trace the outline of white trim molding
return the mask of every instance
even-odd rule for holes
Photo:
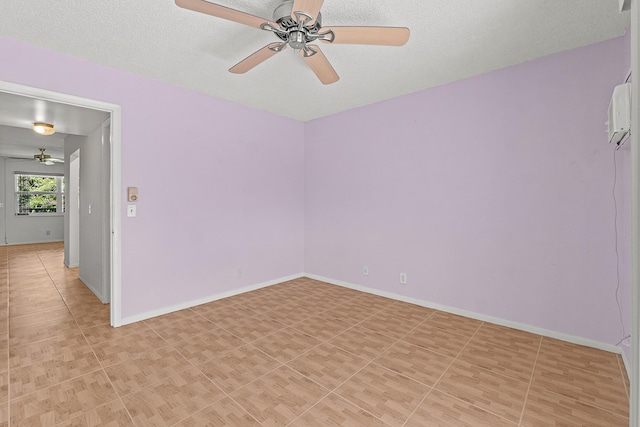
[[[256,290],[299,278],[305,277],[342,287],[388,298],[474,319],[535,334],[597,349],[621,355],[628,375],[630,371],[629,363],[622,349],[618,346],[589,339],[503,319],[449,306],[370,288],[313,274],[300,273],[289,276],[260,283],[189,301],[128,317],[122,319],[122,325],[129,324],[189,308]]]
[[[193,307],[222,299],[238,295],[292,280],[304,277],[303,272],[289,276],[271,280],[248,286],[197,299],[180,303],[169,307],[166,307],[127,317],[122,319],[122,325],[133,323],[174,312]]]
[[[380,296],[421,306],[478,320],[523,331],[576,344],[590,347],[618,354],[623,354],[622,348],[614,345],[559,332],[511,321],[466,310],[431,302],[374,289],[312,274],[305,274],[305,277],[336,285]]]
[[[78,278],[98,299],[101,303],[106,304],[104,296],[100,295],[95,286],[88,281],[84,279],[80,274]]]
[[[14,243],[1,243],[0,246],[12,246],[25,245],[38,244],[59,243],[63,243],[63,240],[39,240],[37,241],[16,242]]]

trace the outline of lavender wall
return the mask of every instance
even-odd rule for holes
[[[613,86],[621,82],[621,64],[628,60],[628,40],[623,38],[537,60],[503,70],[304,124],[0,37],[0,79],[123,105],[122,185],[140,188],[137,219],[122,215],[123,317],[128,317],[303,271],[522,323],[610,343],[618,342],[620,326],[615,299],[616,271],[612,203],[613,153],[603,134],[606,110]],[[625,323],[629,310],[627,264],[628,213],[618,217],[623,270],[621,294]],[[628,204],[628,156],[621,149],[618,191],[623,212]],[[299,135],[289,141],[264,139],[265,134]],[[408,286],[398,285],[398,273],[408,273]],[[238,266],[244,269],[243,279],[235,277]],[[362,276],[362,266],[369,266],[370,276]],[[156,128],[144,125],[145,121],[163,124]]]
[[[122,105],[122,174],[123,196],[127,186],[139,186],[140,199],[137,218],[127,218],[123,199],[122,225],[122,313],[125,318],[238,288],[303,272],[303,143],[303,124],[294,121],[46,50],[0,37],[0,80],[22,84]],[[264,137],[275,134],[291,135],[290,139]],[[242,267],[245,273],[240,280],[236,276],[237,267]]]
[[[305,128],[305,272],[598,341],[614,343],[619,339],[620,323],[615,298],[616,272],[613,194],[613,153],[604,133],[608,103],[614,86],[621,82],[621,64],[627,54],[623,38],[555,55],[491,73],[308,123]],[[400,271],[408,273],[408,285],[398,285]],[[369,266],[369,277],[361,274],[364,265]]]

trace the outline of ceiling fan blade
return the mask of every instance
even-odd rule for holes
[[[322,27],[320,33],[323,34],[332,31],[335,37],[333,41],[320,39],[322,41],[326,43],[343,44],[365,44],[378,45],[399,46],[403,45],[408,41],[410,34],[409,29],[404,27],[362,27],[339,26],[337,27]]]
[[[257,28],[261,28],[261,25],[269,22],[269,20],[220,5],[208,2],[204,0],[175,0],[176,5],[183,8],[210,15]]]
[[[305,50],[300,50],[300,54],[319,79],[325,85],[337,82],[339,79],[338,75],[318,46],[312,45],[307,45],[307,49],[315,53],[308,56]]]
[[[323,4],[324,0],[294,0],[292,8],[292,17],[294,20],[297,19],[294,12],[303,12],[310,16],[313,19],[308,23],[310,24],[314,23],[318,15]]]
[[[239,74],[245,73],[266,60],[285,49],[287,45],[283,43],[279,43],[272,43],[255,52],[228,70],[232,73]]]

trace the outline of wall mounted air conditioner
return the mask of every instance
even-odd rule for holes
[[[608,111],[608,134],[609,142],[619,144],[630,133],[631,115],[631,83],[626,83],[615,87]]]

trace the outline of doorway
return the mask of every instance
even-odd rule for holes
[[[104,150],[102,174],[97,178],[101,181],[108,180],[102,187],[101,199],[108,202],[102,222],[102,260],[108,259],[102,276],[103,284],[109,289],[110,301],[110,322],[113,327],[121,326],[121,248],[120,239],[121,221],[120,217],[121,203],[120,199],[121,165],[120,153],[121,143],[121,109],[119,105],[99,101],[16,84],[8,82],[0,81],[0,92],[78,107],[106,112],[111,117],[108,121],[107,133],[110,143],[103,149],[104,145],[99,149]],[[103,125],[103,136],[105,130]],[[78,169],[80,164],[78,159]]]

